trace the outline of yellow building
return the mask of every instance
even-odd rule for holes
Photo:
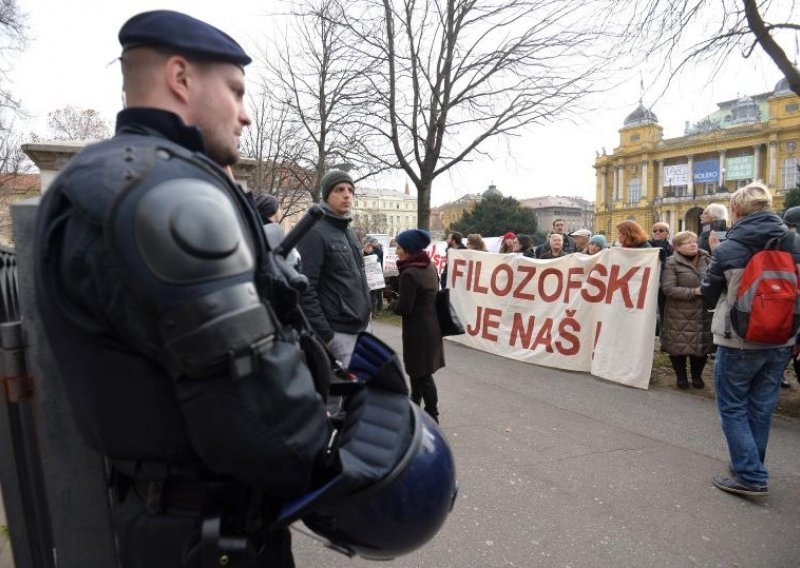
[[[634,220],[649,231],[655,221],[669,223],[673,234],[681,230],[700,231],[699,215],[710,202],[728,205],[730,193],[754,180],[763,180],[773,193],[775,210],[781,211],[785,193],[797,185],[800,154],[800,98],[788,89],[788,82],[783,78],[773,91],[718,104],[719,110],[690,127],[688,123],[683,137],[663,139],[663,130],[653,112],[641,105],[627,117],[620,131],[620,142],[611,155],[598,156],[595,161],[596,179],[596,229],[614,238],[616,225],[625,220]]]

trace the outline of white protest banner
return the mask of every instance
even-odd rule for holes
[[[638,388],[648,389],[652,364],[660,268],[658,249],[635,249],[613,248],[594,255],[574,254],[552,260],[536,260],[513,254],[496,254],[466,250],[450,250],[448,262],[448,287],[452,289],[450,299],[466,329],[466,334],[448,339],[482,350],[525,362],[568,370],[588,372],[599,377]]]
[[[384,249],[384,261],[383,272],[385,277],[389,277],[398,276],[399,273],[396,265],[397,259],[396,247],[392,247]]]
[[[377,256],[378,255],[368,255],[364,257],[365,270],[368,284],[370,290],[385,288],[385,283],[383,271]]]

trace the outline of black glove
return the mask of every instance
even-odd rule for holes
[[[357,339],[350,363],[348,371],[357,377],[359,381],[366,384],[370,387],[405,395],[409,394],[402,366],[396,354],[390,347],[370,333],[362,332]]]

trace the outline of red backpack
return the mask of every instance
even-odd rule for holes
[[[797,332],[800,327],[800,291],[798,287],[798,272],[792,253],[778,249],[779,244],[777,239],[772,239],[763,249],[752,256],[744,269],[735,302],[730,310],[730,318],[733,328],[740,337],[746,341],[769,344],[783,344],[789,341]]]

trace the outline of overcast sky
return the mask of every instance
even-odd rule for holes
[[[236,0],[228,2],[200,0],[19,0],[20,6],[29,16],[31,44],[12,70],[13,90],[32,117],[28,129],[44,133],[46,113],[68,105],[96,109],[111,121],[121,107],[119,63],[114,62],[120,51],[116,33],[126,19],[138,12],[162,8],[178,10],[207,21],[226,31],[253,53],[266,32],[270,34],[274,19],[266,14],[276,3],[271,0]],[[475,157],[475,161],[455,167],[435,181],[432,201],[434,205],[455,199],[466,193],[482,192],[493,182],[506,195],[523,198],[552,194],[579,196],[595,200],[595,177],[593,167],[595,152],[604,147],[610,154],[619,141],[618,131],[627,115],[637,107],[641,95],[639,73],[634,72],[618,87],[589,102],[598,110],[580,115],[570,122],[565,121],[541,127],[534,126],[520,136],[484,147],[494,160]],[[695,122],[716,109],[716,103],[747,94],[756,94],[772,89],[781,76],[776,67],[759,55],[747,61],[733,60],[715,80],[709,82],[710,68],[696,67],[680,76],[660,99],[664,77],[653,77],[647,66],[643,66],[644,104],[654,110],[667,138],[682,135],[685,121]],[[369,183],[403,190],[405,175],[401,173]]]

